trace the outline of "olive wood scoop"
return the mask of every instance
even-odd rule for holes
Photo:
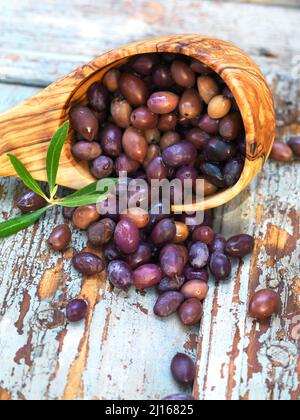
[[[12,176],[16,175],[7,157],[7,153],[12,153],[22,161],[35,178],[40,181],[46,181],[46,172],[45,163],[47,150],[52,136],[62,123],[69,119],[69,111],[74,104],[87,103],[86,92],[93,83],[102,79],[109,69],[122,66],[132,55],[157,52],[176,52],[195,58],[212,68],[227,84],[234,96],[243,118],[246,134],[247,148],[245,166],[240,179],[235,186],[205,198],[204,203],[194,203],[192,210],[213,208],[228,202],[243,191],[262,168],[270,153],[275,135],[275,114],[272,94],[261,71],[248,55],[230,43],[206,36],[194,35],[178,35],[145,40],[121,47],[97,58],[55,82],[35,96],[9,111],[0,115],[0,176]],[[70,132],[68,140],[63,149],[57,180],[58,184],[75,189],[82,188],[95,180],[91,174],[87,163],[77,162],[71,154],[71,144],[73,133]]]

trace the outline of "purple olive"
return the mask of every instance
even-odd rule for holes
[[[75,131],[79,133],[85,140],[91,141],[95,140],[98,133],[99,128],[99,124],[98,120],[94,114],[89,108],[82,106],[76,106],[71,109],[70,114],[70,119],[73,127]]]
[[[232,186],[236,184],[240,178],[244,167],[244,162],[239,159],[230,159],[226,164],[223,170],[223,174],[225,183],[228,187]]]
[[[198,175],[197,171],[194,167],[190,166],[184,166],[180,168],[179,168],[176,173],[176,178],[180,180],[184,186],[185,181],[188,180],[192,181],[193,188],[196,188],[196,186]]]
[[[129,287],[133,285],[133,273],[130,266],[125,262],[120,260],[113,260],[108,266],[108,277],[110,281],[115,287],[123,290],[127,290]]]
[[[204,267],[208,264],[209,258],[209,251],[207,245],[203,243],[198,241],[193,244],[190,249],[189,253],[190,263],[194,268],[199,269],[203,268]]]
[[[159,292],[178,291],[179,291],[185,282],[186,280],[184,276],[176,276],[176,277],[169,278],[171,277],[166,277],[162,278],[157,288]]]
[[[102,259],[95,255],[88,252],[80,252],[75,255],[72,260],[73,265],[76,270],[81,273],[88,276],[92,276],[96,274],[100,273],[105,270],[105,265]]]
[[[102,147],[105,154],[111,157],[119,157],[122,152],[122,130],[116,125],[111,123],[107,123],[99,132],[99,138]]]
[[[172,242],[175,237],[176,233],[176,226],[175,222],[171,219],[164,219],[160,221],[159,221],[155,227],[154,228],[151,234],[151,240],[155,246],[160,246],[168,242]]]
[[[162,277],[162,273],[160,268],[157,265],[153,264],[146,264],[139,267],[133,272],[133,276],[134,286],[138,289],[144,289],[152,287],[160,283]]]
[[[174,84],[174,80],[173,80],[171,72],[168,66],[164,64],[159,64],[154,68],[153,72],[152,77],[153,84],[159,88],[160,89],[167,89],[171,88]]]
[[[142,54],[133,58],[132,62],[130,64],[132,69],[136,72],[144,76],[148,76],[152,74],[152,71],[155,65],[157,65],[159,61],[159,56],[156,54]]]
[[[192,143],[186,141],[182,141],[167,148],[163,150],[162,155],[163,159],[167,166],[178,168],[186,165],[190,165],[196,160],[197,156],[197,150]]]
[[[91,171],[95,178],[99,179],[103,179],[109,177],[112,173],[114,169],[114,164],[113,160],[109,157],[105,156],[99,156],[98,158],[91,162]]]
[[[61,251],[65,250],[68,246],[71,240],[71,231],[68,225],[64,224],[57,226],[53,229],[47,242],[50,247],[54,250],[57,251]]]
[[[196,269],[189,265],[187,265],[184,270],[184,275],[187,280],[200,280],[207,283],[209,279],[209,274],[207,269],[206,268]]]
[[[158,116],[152,112],[149,108],[145,106],[141,106],[141,107],[135,109],[132,113],[130,119],[132,125],[136,128],[140,130],[148,130],[156,128],[158,123]]]
[[[92,85],[89,88],[87,93],[90,106],[95,110],[95,111],[100,112],[104,111],[108,109],[110,104],[110,98],[109,93],[105,86],[101,83],[97,82]]]
[[[131,221],[126,219],[122,219],[118,224],[115,230],[114,236],[117,247],[125,254],[131,254],[136,252],[140,244],[140,234],[138,229],[136,225]]]
[[[202,151],[209,141],[211,136],[204,131],[199,128],[192,128],[188,133],[186,137],[186,139],[192,143],[197,149],[197,150]]]
[[[172,76],[176,83],[180,86],[186,88],[190,88],[194,86],[196,81],[196,75],[191,69],[188,64],[187,65],[184,61],[178,60],[177,60],[172,63],[171,70]]]
[[[208,134],[213,135],[217,135],[219,131],[220,120],[213,119],[207,114],[205,114],[200,120],[198,124],[198,127]]]
[[[162,317],[167,317],[176,312],[184,300],[184,296],[179,292],[175,291],[168,291],[159,296],[154,307],[154,312],[157,316]]]
[[[165,275],[169,277],[173,277],[182,275],[184,268],[186,264],[185,256],[182,249],[179,245],[171,244],[167,244],[161,251],[160,255],[160,259],[161,267]]]
[[[30,212],[38,210],[46,206],[47,204],[46,200],[38,195],[34,192],[28,189],[27,189],[17,197],[16,202],[17,207],[20,209],[23,214],[30,213]]]
[[[195,364],[190,357],[185,354],[181,353],[177,353],[175,357],[173,359],[171,365],[171,369],[174,379],[179,383],[185,385],[190,385],[193,383],[195,376],[196,371]]]
[[[73,155],[76,159],[80,161],[84,160],[87,161],[91,161],[95,159],[101,155],[102,151],[101,147],[98,142],[83,141],[79,141],[73,145],[71,150]]]
[[[184,325],[189,326],[195,325],[199,323],[201,321],[203,314],[203,306],[201,302],[197,299],[195,298],[191,298],[187,300],[180,306],[178,314],[181,321]]]
[[[220,281],[228,279],[230,277],[232,269],[231,263],[229,259],[226,255],[216,252],[211,255],[210,260],[210,271],[217,281]]]
[[[102,219],[102,220],[91,225],[88,229],[88,238],[91,243],[95,246],[101,246],[106,244],[112,239],[116,225],[115,223],[112,219],[106,218],[107,219]]]
[[[222,235],[218,234],[216,234],[213,241],[209,246],[210,253],[214,253],[215,252],[223,254],[225,253],[226,240]]]
[[[160,181],[165,179],[168,178],[169,173],[169,169],[164,162],[161,156],[154,158],[149,164],[146,171],[148,181],[150,184],[152,180],[158,180]]]
[[[136,252],[127,256],[126,257],[126,261],[130,266],[133,270],[144,264],[146,264],[150,262],[152,258],[153,254],[153,248],[150,244],[146,243],[141,243],[138,248]]]
[[[116,159],[115,164],[115,169],[119,177],[121,172],[127,172],[127,175],[131,176],[135,174],[140,167],[140,163],[131,159],[126,155],[122,154]]]
[[[88,306],[86,301],[81,299],[75,299],[71,301],[67,304],[66,311],[66,316],[68,321],[73,323],[74,322],[78,322],[84,319],[86,316],[88,310]]]
[[[238,258],[242,258],[252,253],[253,251],[255,242],[253,236],[243,234],[232,237],[228,240],[226,244],[225,251],[226,254],[232,257]]]
[[[179,101],[179,97],[175,94],[171,92],[163,91],[161,92],[157,92],[152,94],[149,99],[148,102],[148,106],[153,113],[157,114],[168,114],[172,112],[177,108]]]
[[[124,257],[123,256],[121,252],[117,247],[114,241],[111,241],[105,246],[104,251],[104,255],[105,257],[109,262],[117,260],[119,260]]]
[[[213,184],[219,188],[223,188],[226,186],[224,178],[221,167],[219,165],[206,162],[208,163],[203,163],[200,165],[200,169],[203,175]]]
[[[210,139],[204,149],[204,153],[208,161],[213,162],[217,162],[217,163],[226,161],[234,157],[236,153],[236,148],[234,144],[225,142],[220,138],[219,137],[215,137],[211,139]]]

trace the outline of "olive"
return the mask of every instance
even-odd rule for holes
[[[167,178],[169,173],[168,167],[167,167],[162,158],[163,157],[157,156],[159,157],[154,158],[149,164],[146,171],[147,175],[148,182],[151,183],[152,180],[163,180]]]
[[[148,106],[152,112],[156,113],[157,114],[168,114],[172,112],[177,108],[179,101],[179,97],[175,94],[171,92],[163,91],[161,92],[157,92],[152,94],[149,99],[148,102]]]
[[[99,156],[98,158],[91,162],[91,171],[95,178],[99,179],[103,179],[109,177],[112,173],[114,169],[114,164],[113,160],[109,157],[105,156]]]
[[[47,204],[46,200],[38,195],[34,192],[28,189],[27,189],[17,197],[16,201],[16,205],[19,209],[24,214],[39,210],[40,209],[46,206]]]
[[[254,294],[250,301],[249,308],[249,312],[250,316],[258,320],[264,320],[268,319],[274,315],[279,314],[281,310],[281,300],[279,294],[271,290],[267,289],[264,289],[259,291]]]
[[[231,274],[232,268],[231,263],[229,259],[226,255],[223,254],[218,252],[215,252],[211,255],[210,260],[210,270],[213,275],[217,281],[226,280]]]
[[[108,243],[112,239],[116,225],[114,221],[111,219],[106,218],[102,220],[91,225],[88,229],[88,238],[91,243],[95,246],[101,246]]]
[[[104,257],[110,262],[116,260],[118,260],[123,257],[120,251],[115,244],[113,240],[112,241],[108,243],[105,247],[104,252]]]
[[[164,397],[162,400],[177,401],[191,401],[196,399],[191,395],[179,393],[180,394],[175,394]]]
[[[67,304],[66,311],[66,317],[69,322],[78,322],[82,320],[86,317],[88,309],[88,305],[86,301],[82,299],[75,299],[71,301]]]
[[[185,282],[186,280],[184,276],[176,276],[171,278],[169,277],[163,277],[158,286],[157,287],[158,291],[161,292],[175,291],[179,291]]]
[[[95,255],[91,253],[87,252],[80,252],[75,255],[72,260],[73,265],[76,270],[81,273],[88,276],[92,276],[96,274],[100,273],[105,270],[105,265],[102,259]]]
[[[197,170],[192,166],[183,166],[177,170],[176,174],[176,178],[180,180],[184,187],[185,181],[192,181],[193,188],[196,188],[196,184],[198,176]]]
[[[200,115],[203,109],[203,103],[199,95],[195,89],[187,89],[183,94],[180,100],[179,105],[179,111],[181,115],[185,117],[189,120],[195,118]]]
[[[138,289],[144,289],[152,287],[156,285],[161,281],[162,275],[161,269],[156,265],[154,264],[146,264],[141,266],[134,270],[133,274],[133,278],[134,286]]]
[[[215,234],[213,242],[209,245],[209,249],[211,253],[217,252],[218,253],[224,254],[225,252],[226,242],[227,242],[225,238],[221,235],[219,234]]]
[[[118,90],[119,88],[119,81],[121,74],[121,73],[119,70],[115,69],[111,69],[104,75],[103,79],[103,83],[106,88],[111,92],[114,92]]]
[[[215,234],[212,228],[208,226],[200,226],[194,230],[192,237],[193,241],[199,241],[204,243],[208,245],[212,244],[214,240],[215,236]]]
[[[221,169],[219,165],[210,163],[204,163],[200,165],[200,169],[203,175],[213,184],[219,188],[223,188],[226,186],[223,174]]]
[[[231,238],[226,242],[225,253],[230,256],[233,257],[238,258],[242,258],[252,253],[254,248],[255,242],[254,237],[249,235],[243,234],[239,235],[237,235]]]
[[[296,138],[292,138],[288,143],[289,147],[293,150],[294,154],[298,157],[300,157],[300,137],[294,137]]]
[[[223,174],[225,183],[228,187],[232,186],[236,184],[240,178],[243,171],[244,166],[244,162],[239,159],[235,158],[237,159],[230,159],[226,164],[223,170]]]
[[[109,263],[108,268],[108,278],[109,280],[114,286],[115,287],[119,289],[126,290],[131,286],[133,285],[133,274],[132,270],[129,265],[125,262],[120,260],[116,260]]]
[[[156,158],[160,156],[160,149],[158,145],[154,144],[150,144],[148,148],[147,154],[145,160],[144,158],[143,166],[146,171],[148,167],[152,161]],[[147,177],[146,178],[147,180]]]
[[[141,107],[135,109],[132,113],[130,117],[130,121],[132,125],[136,128],[140,130],[147,130],[154,129],[157,127],[158,121],[158,116],[152,112],[149,108],[145,106],[141,106]]]
[[[166,165],[171,167],[178,168],[182,166],[189,165],[195,161],[197,157],[197,150],[193,144],[186,141],[182,141],[174,145],[170,146],[164,150],[163,149],[162,156],[164,161]]]
[[[167,89],[171,88],[174,84],[174,82],[170,69],[167,65],[163,64],[159,64],[154,68],[153,72],[152,77],[153,84],[160,89]]]
[[[175,222],[171,219],[164,219],[160,221],[159,221],[155,227],[154,228],[151,234],[151,240],[155,246],[160,246],[168,242],[172,242],[174,239],[176,235],[176,227]]]
[[[189,230],[187,226],[183,223],[178,221],[175,222],[176,229],[176,233],[174,238],[172,242],[176,244],[179,244],[184,242],[188,239],[189,235]]]
[[[198,299],[194,298],[189,298],[191,299],[188,299],[180,306],[179,311],[179,317],[182,323],[187,326],[190,326],[198,324],[201,320],[203,316],[203,308],[202,304]]]
[[[196,372],[196,368],[194,363],[192,359],[188,356],[185,354],[181,353],[177,353],[175,357],[172,360],[171,367],[171,371],[174,378],[179,384],[186,385],[190,385],[193,383],[195,376]]]
[[[51,233],[47,242],[50,247],[56,251],[62,251],[66,249],[69,244],[71,240],[71,231],[68,225],[64,224],[63,224],[54,228]]]
[[[132,62],[131,63],[131,68],[136,72],[144,76],[148,76],[151,75],[153,69],[156,64],[158,64],[159,60],[159,56],[156,54],[142,54],[133,58]]]
[[[115,157],[119,156],[122,152],[122,131],[116,125],[111,123],[106,123],[99,133],[99,139],[104,152],[107,156]]]
[[[214,135],[218,134],[219,130],[220,120],[212,119],[208,114],[204,114],[206,115],[203,115],[198,123],[198,127],[208,134],[213,135]]]
[[[125,254],[131,254],[137,251],[140,244],[140,236],[139,231],[137,227],[131,220],[123,219],[118,223],[114,233],[114,237],[117,247]]]
[[[79,133],[85,140],[91,141],[95,140],[98,133],[99,128],[99,124],[97,119],[93,112],[89,108],[82,106],[76,106],[71,109],[70,114],[70,119],[73,127],[75,131]]]
[[[141,243],[135,253],[127,255],[126,258],[126,262],[129,264],[132,269],[135,269],[142,265],[149,263],[151,261],[153,254],[153,248],[150,244],[146,243]]]
[[[160,143],[160,147],[162,150],[167,148],[167,147],[171,146],[180,142],[181,138],[179,134],[175,131],[167,131],[161,138]]]
[[[222,137],[223,138],[228,141],[232,141],[238,138],[241,133],[243,129],[243,122],[241,116],[239,112],[232,112],[229,114],[220,121],[219,130],[219,132]]]
[[[91,106],[94,111],[100,112],[105,111],[109,107],[110,101],[110,96],[108,91],[105,86],[101,83],[97,82],[90,86],[88,90],[87,94],[90,106]]]
[[[205,64],[193,58],[190,64],[191,69],[196,73],[204,75],[207,75],[213,71]]]
[[[215,137],[211,139],[210,139],[206,146],[205,145],[204,152],[206,157],[208,161],[213,162],[217,162],[217,163],[226,161],[235,156],[236,152],[236,148],[234,144],[225,142],[220,138],[219,137]]]
[[[132,108],[131,106],[125,99],[121,98],[116,98],[112,101],[111,106],[111,115],[116,125],[121,128],[125,128],[129,127],[131,123],[130,118],[130,117],[132,113]]]
[[[208,105],[208,114],[211,118],[216,119],[220,119],[224,117],[230,112],[232,105],[231,101],[226,97],[222,95],[218,95],[211,99],[211,100]]]
[[[275,141],[272,147],[271,156],[274,160],[281,161],[291,161],[293,158],[293,151],[289,145],[285,143],[277,141]]]
[[[72,146],[72,153],[75,158],[80,161],[83,160],[90,161],[95,159],[101,155],[102,151],[101,147],[98,142],[83,141],[79,141]]]
[[[185,283],[181,289],[181,293],[183,294],[186,299],[191,298],[196,298],[202,301],[205,299],[208,293],[209,289],[207,282],[194,279],[196,280],[191,280]]]
[[[215,97],[220,94],[220,89],[217,83],[213,77],[209,76],[202,76],[197,79],[198,90],[201,97],[206,104],[209,104],[211,100]]]
[[[71,207],[73,208],[67,207],[63,207],[62,212],[63,216],[65,220],[71,220],[76,209],[76,207]]]
[[[122,141],[124,150],[127,156],[131,159],[138,162],[142,163],[146,157],[148,148],[148,144],[146,139],[141,131],[133,127],[129,127],[124,133]]]
[[[176,60],[172,63],[171,68],[171,73],[174,80],[177,84],[178,85],[185,88],[191,88],[195,85],[196,81],[196,75],[191,69],[188,64],[183,61],[177,60]]]
[[[156,128],[155,129],[147,130],[144,131],[144,134],[146,139],[149,145],[150,144],[158,144],[160,141],[161,136],[161,132]]]
[[[140,167],[140,163],[131,159],[126,155],[122,154],[116,159],[115,164],[115,169],[119,177],[121,172],[127,172],[128,175],[131,176],[135,174],[139,168]]]
[[[154,314],[160,317],[167,317],[171,315],[176,312],[184,300],[184,296],[179,292],[175,291],[168,291],[159,296],[156,302],[154,308]]]
[[[206,179],[203,179],[203,192],[205,197],[216,193],[218,191],[218,187],[213,184]]]
[[[120,83],[120,89],[122,93],[129,103],[131,105],[136,107],[144,105],[147,101],[149,95],[147,86],[145,82],[139,78],[131,74],[127,73],[123,73],[120,78],[119,85]]]
[[[161,250],[160,257],[160,261],[162,270],[166,276],[171,277],[178,276],[182,275],[184,268],[186,264],[186,258],[185,254],[180,246],[175,244],[168,244]]]
[[[209,274],[207,269],[206,268],[196,269],[190,265],[187,265],[184,269],[184,275],[187,280],[199,280],[207,283],[209,279]]]
[[[190,263],[194,268],[199,269],[200,269],[206,266],[209,260],[209,251],[207,245],[199,241],[196,241],[191,247],[189,253],[189,257]]]
[[[99,220],[100,219],[100,215],[97,210],[96,205],[88,205],[86,206],[82,206],[77,208],[74,213],[72,219],[74,226],[78,229],[86,230],[91,224]]]
[[[178,118],[176,114],[174,113],[168,113],[170,114],[165,114],[160,116],[158,123],[158,129],[164,132],[167,132],[171,130],[175,130],[176,126],[177,126]]]
[[[148,225],[150,217],[149,216],[148,212],[147,212],[143,209],[139,207],[133,207],[128,209],[126,214],[121,215],[121,219],[125,219],[130,220],[140,229],[144,228]]]
[[[186,137],[186,140],[190,141],[196,148],[197,150],[202,151],[209,141],[210,137],[206,132],[199,128],[192,128],[188,133]]]

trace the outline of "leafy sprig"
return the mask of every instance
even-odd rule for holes
[[[69,128],[69,120],[60,127],[54,135],[50,143],[47,154],[46,163],[46,169],[48,181],[49,195],[47,196],[38,183],[33,177],[20,160],[12,154],[7,155],[18,176],[28,188],[44,199],[49,204],[41,209],[19,217],[0,223],[0,238],[4,238],[14,234],[28,227],[36,222],[48,210],[55,206],[76,207],[95,204],[106,199],[108,195],[117,183],[116,179],[110,178],[95,182],[87,186],[82,189],[62,198],[57,197],[58,186],[56,183],[60,159],[63,147],[68,136]]]

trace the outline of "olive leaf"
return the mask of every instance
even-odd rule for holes
[[[31,190],[35,192],[38,195],[42,197],[47,200],[47,198],[38,183],[32,176],[23,164],[18,158],[11,154],[7,154],[8,157],[16,172],[25,185]]]
[[[81,206],[97,204],[99,202],[104,201],[107,197],[109,193],[109,191],[107,192],[102,194],[96,193],[98,194],[90,194],[71,198],[67,197],[55,202],[56,205],[66,207],[77,207]]]
[[[49,187],[50,193],[51,198],[53,198],[55,194],[56,181],[62,149],[65,142],[68,136],[69,128],[70,124],[67,120],[57,131],[54,135],[50,143],[48,150],[46,161],[46,167]]]
[[[109,189],[110,191],[117,185],[118,181],[118,180],[114,178],[105,178],[107,179],[100,180],[93,183],[69,195],[68,194],[68,198],[76,198],[85,195],[94,194],[98,192],[99,194],[106,193]]]
[[[12,235],[30,226],[40,219],[40,218],[46,211],[52,207],[53,206],[47,206],[35,212],[25,215],[0,223],[0,238],[4,238]]]

